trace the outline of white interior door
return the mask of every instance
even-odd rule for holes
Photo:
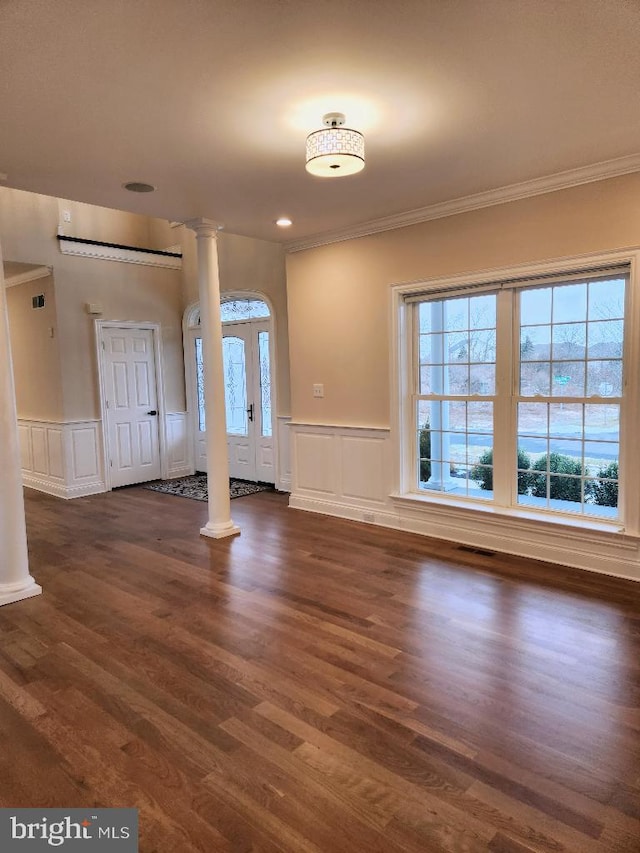
[[[275,477],[271,399],[271,374],[269,321],[249,321],[223,325],[223,353],[228,452],[229,451],[229,476],[247,480],[274,483]],[[195,433],[194,437],[196,470],[206,471],[206,424],[204,406],[203,360],[201,333],[194,329],[192,354],[194,359],[196,387]]]
[[[102,331],[106,416],[106,426],[112,487],[118,487],[160,478],[161,472],[159,447],[156,372],[153,338],[151,329],[118,328],[107,327]]]

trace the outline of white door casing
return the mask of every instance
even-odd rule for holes
[[[160,410],[157,347],[153,328],[128,324],[102,324],[98,327],[103,418],[108,486],[112,488],[160,478],[162,472],[160,448]]]

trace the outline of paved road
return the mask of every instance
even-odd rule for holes
[[[618,446],[616,441],[617,435],[611,432],[603,431],[589,435],[589,440],[608,442],[598,447],[597,452],[597,458],[618,460]],[[580,439],[579,435],[574,435],[553,439],[553,451],[572,456],[576,454],[577,445],[575,439]],[[526,438],[521,443],[525,450],[532,454],[543,453],[547,452],[547,441],[543,438]],[[478,435],[470,435],[468,442],[470,446],[487,446],[489,443],[486,436]],[[452,445],[459,444],[453,439]]]

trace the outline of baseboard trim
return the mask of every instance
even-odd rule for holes
[[[285,477],[280,477],[276,485],[278,491],[290,493],[292,490],[292,485],[291,476]]]
[[[64,483],[47,479],[41,478],[28,474],[23,471],[23,486],[63,499],[72,499],[78,497],[82,497],[94,494],[104,493],[106,489],[104,482],[98,482],[82,485],[72,486],[66,487]]]
[[[441,520],[421,518],[414,512],[402,510],[394,512],[374,507],[370,508],[338,501],[304,496],[298,493],[290,495],[289,508],[297,509],[395,529],[458,544],[479,547],[504,554],[538,560],[555,565],[561,565],[628,580],[640,581],[640,564],[637,558],[637,548],[627,543],[611,544],[615,554],[594,553],[587,542],[581,549],[572,539],[562,546],[556,538],[550,546],[544,546],[538,541],[525,541],[493,531],[483,533],[451,515],[447,520],[446,534],[443,534]]]
[[[370,508],[341,502],[301,496],[300,494],[291,494],[289,502],[290,508],[343,518],[370,524],[398,529],[403,529],[400,518],[397,514],[374,506]]]

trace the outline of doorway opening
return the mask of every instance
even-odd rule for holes
[[[224,296],[221,301],[221,311],[223,339],[224,399],[226,418],[230,477],[254,482],[275,483],[277,446],[275,442],[274,419],[275,408],[273,315],[269,305],[261,295],[243,293]],[[188,309],[185,315],[185,346],[186,378],[193,436],[194,466],[196,471],[207,472],[206,445],[206,420],[204,400],[204,368],[199,306],[195,304]]]

